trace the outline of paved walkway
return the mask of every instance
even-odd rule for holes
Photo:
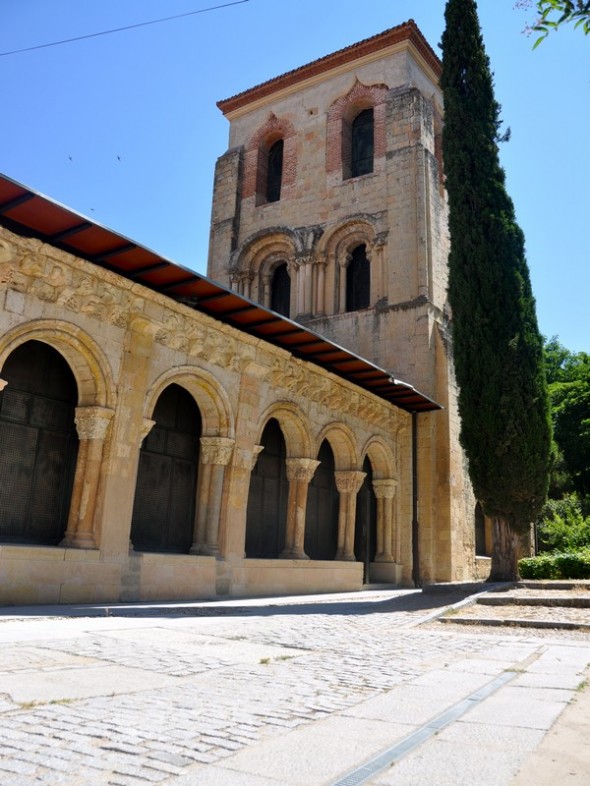
[[[0,785],[5,786],[140,786],[151,783],[172,786],[349,786],[365,783],[381,786],[538,786],[558,782],[571,786],[590,783],[590,761],[587,743],[590,726],[590,691],[581,688],[590,664],[590,635],[565,632],[461,627],[430,622],[439,612],[462,597],[399,590],[300,598],[194,604],[26,609],[0,609]]]

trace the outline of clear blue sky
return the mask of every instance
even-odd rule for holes
[[[0,124],[0,171],[182,264],[205,274],[214,164],[227,147],[228,127],[215,102],[413,17],[437,53],[443,28],[444,0],[269,0],[249,0],[236,5],[154,25],[0,58],[2,117]],[[590,168],[590,38],[569,28],[558,31],[533,52],[532,43],[522,32],[533,13],[514,9],[515,0],[479,0],[480,19],[504,121],[512,130],[512,139],[501,151],[508,184],[527,243],[527,255],[542,333],[559,336],[564,345],[573,351],[590,351],[590,269],[588,247]],[[0,0],[0,53],[215,6],[225,0]]]

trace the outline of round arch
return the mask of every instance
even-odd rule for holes
[[[199,408],[202,420],[202,436],[220,436],[233,438],[235,434],[235,422],[230,402],[226,392],[216,378],[208,372],[193,366],[180,366],[169,370],[160,375],[153,383],[149,389],[145,400],[144,417],[150,418],[161,394],[169,385],[176,384],[188,391],[193,397]]]
[[[47,344],[59,352],[69,365],[75,378],[78,390],[78,407],[98,406],[113,409],[116,401],[116,389],[111,368],[107,357],[95,340],[82,330],[71,323],[58,320],[35,320],[13,328],[0,337],[0,373],[8,356],[19,346],[29,341],[34,340]]]
[[[395,454],[391,447],[386,441],[379,437],[371,437],[362,450],[362,462],[364,463],[365,458],[369,458],[373,471],[374,479],[397,478]]]
[[[315,453],[318,453],[324,440],[328,441],[334,455],[335,467],[336,471],[347,470],[357,470],[360,466],[360,456],[357,445],[356,440],[352,431],[349,427],[341,423],[331,423],[324,427],[318,436],[315,445]]]
[[[285,440],[288,458],[310,458],[312,450],[312,446],[309,436],[309,428],[300,409],[288,402],[274,402],[263,414],[260,420],[260,426],[258,430],[258,438],[262,433],[269,420],[273,418],[277,420],[281,428]]]

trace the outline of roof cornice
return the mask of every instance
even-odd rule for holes
[[[399,51],[404,48],[411,48],[426,67],[431,71],[434,78],[439,80],[442,64],[414,21],[411,19],[403,24],[387,30],[377,35],[359,42],[260,84],[229,98],[216,102],[219,108],[228,119],[241,114],[246,107],[250,109],[265,102],[270,96],[274,96],[278,93],[288,93],[300,87],[301,83],[314,81],[323,77],[329,72],[347,70],[351,63],[363,60],[369,61],[383,55],[386,50]]]

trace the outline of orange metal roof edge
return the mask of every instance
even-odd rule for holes
[[[217,105],[224,115],[284,88],[290,87],[298,82],[325,72],[405,40],[410,41],[437,75],[440,76],[442,65],[440,60],[417,26],[413,18],[402,24],[354,44],[269,80],[229,98],[218,101]]]
[[[98,266],[112,271],[124,278],[145,286],[174,301],[182,303],[259,340],[278,346],[291,354],[328,371],[408,412],[426,412],[441,409],[439,404],[407,383],[394,378],[393,374],[295,321],[278,314],[202,275],[173,262],[54,200],[34,191],[0,173],[0,223],[11,231],[30,236]],[[113,250],[100,251],[95,257],[81,252],[68,243],[69,231],[52,233],[34,229],[32,216],[27,223],[6,215],[25,202],[37,212],[36,216],[50,208],[57,208],[71,217],[75,238],[79,231],[100,230],[101,236]],[[117,256],[126,254],[131,247],[147,253],[151,260],[148,266],[127,270],[117,266]],[[326,344],[362,366],[348,372],[336,368],[342,361],[342,357],[333,361],[321,361],[319,355],[326,352]],[[263,319],[250,327],[239,315],[253,310]],[[207,305],[207,301],[218,302],[222,299],[230,298],[230,305],[223,310],[217,310]],[[317,340],[321,347],[317,357],[300,349]],[[169,273],[168,279],[158,283],[148,280],[153,271]],[[290,329],[272,333],[256,329],[274,323]],[[2,192],[16,190],[18,194],[3,202]],[[184,289],[184,294],[171,295],[172,289]],[[290,342],[294,334],[299,334],[301,341]],[[364,383],[363,378],[369,371],[371,377]],[[239,308],[231,307],[231,303],[238,304]]]

